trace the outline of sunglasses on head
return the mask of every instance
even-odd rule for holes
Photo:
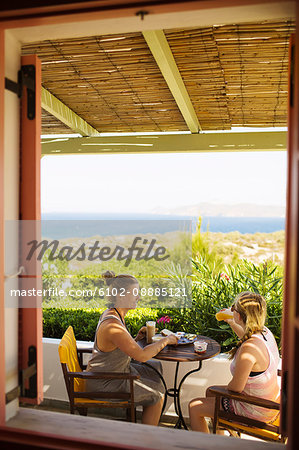
[[[238,311],[238,310],[235,304],[234,303],[231,307],[231,312],[232,312],[236,311],[239,315],[240,314],[241,317],[244,322],[246,322],[246,315],[242,312]]]

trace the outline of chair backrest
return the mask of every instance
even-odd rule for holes
[[[280,425],[280,413],[279,413],[275,420],[272,422],[270,423],[273,425],[279,427]]]
[[[76,341],[74,333],[72,326],[69,326],[62,338],[59,345],[58,350],[61,364],[66,364],[68,371],[73,372],[82,372],[78,359]],[[75,377],[74,382],[74,391],[80,391],[84,390],[84,380]]]

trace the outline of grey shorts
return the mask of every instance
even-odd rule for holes
[[[148,406],[155,404],[163,398],[164,392],[164,387],[162,382],[160,378],[156,372],[152,369],[144,364],[134,360],[132,360],[130,365],[131,373],[139,374],[141,379],[134,381],[134,398],[136,405]],[[162,374],[162,366],[160,362],[156,360],[152,359],[147,362]]]
[[[129,368],[132,374],[140,375],[139,379],[134,381],[134,400],[136,405],[148,406],[155,404],[163,398],[164,392],[164,386],[158,374],[154,370],[142,363],[134,360],[131,360]],[[86,381],[86,391],[121,392],[129,392],[130,386],[128,380],[98,380],[92,379]],[[162,366],[160,362],[156,360],[150,360],[147,362],[162,374]]]

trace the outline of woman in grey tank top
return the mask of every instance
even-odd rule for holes
[[[168,336],[155,343],[149,345],[142,349],[136,342],[145,336],[146,327],[142,327],[134,340],[126,328],[125,321],[125,316],[128,311],[136,308],[139,297],[138,293],[139,287],[137,279],[130,275],[121,275],[115,276],[114,272],[108,271],[103,276],[110,290],[109,294],[114,306],[106,310],[101,316],[96,330],[93,351],[87,367],[87,371],[97,372],[118,372],[140,374],[140,379],[134,381],[134,396],[136,405],[143,405],[142,422],[146,424],[158,425],[163,403],[164,389],[162,382],[154,370],[142,364],[149,360],[163,349],[167,344],[177,344],[177,339],[175,335]],[[86,380],[86,391],[103,391],[108,392],[129,391],[129,385],[127,380]],[[162,373],[161,363],[152,359],[149,363]]]

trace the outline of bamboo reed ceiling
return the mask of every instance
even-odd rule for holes
[[[74,133],[67,126],[55,117],[43,109],[42,110],[42,134],[69,134]]]
[[[277,22],[251,23],[203,28],[164,31],[166,37],[200,123],[202,130],[223,130],[238,126],[271,127],[286,126],[287,116],[288,46],[290,34],[295,30],[295,23],[289,20]],[[159,69],[141,33],[131,33],[118,35],[87,37],[55,41],[46,41],[28,44],[23,47],[23,54],[37,53],[42,62],[42,82],[44,87],[100,132],[177,131],[187,131],[187,126]],[[42,134],[69,133],[70,129],[48,113],[42,112]]]

